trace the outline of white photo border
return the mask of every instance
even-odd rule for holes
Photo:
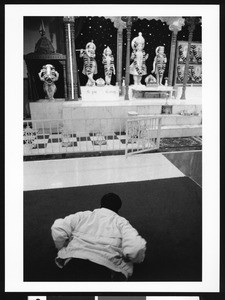
[[[219,291],[220,226],[219,179],[219,136],[220,132],[219,107],[220,98],[219,89],[219,27],[220,9],[219,5],[118,5],[102,5],[5,5],[5,292],[12,292],[137,292],[215,292]],[[108,282],[23,282],[23,147],[22,143],[23,97],[23,16],[62,16],[66,15],[83,16],[92,15],[97,16],[119,16],[123,15],[128,16],[136,15],[143,16],[147,15],[156,16],[202,16],[203,71],[203,90],[202,94],[203,112],[203,190],[203,276],[201,282]]]

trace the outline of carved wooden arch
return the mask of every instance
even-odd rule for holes
[[[166,22],[167,24],[170,28],[171,31],[173,27],[175,27],[179,28],[180,31],[181,29],[181,28],[185,23],[185,19],[179,16],[175,17],[163,17],[155,16],[151,17],[143,16],[136,16],[132,18],[143,20],[142,19],[152,20],[156,20],[156,21],[160,20],[162,22]],[[109,19],[114,23],[114,25],[116,28],[123,27],[123,29],[127,27],[126,21],[123,21],[123,17],[119,17],[103,16],[104,18]]]

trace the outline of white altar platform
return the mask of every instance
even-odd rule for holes
[[[181,95],[182,89],[180,88],[177,93],[178,97],[175,99],[165,99],[161,98],[141,99],[130,98],[130,100],[124,100],[124,96],[121,96],[114,100],[106,100],[102,99],[96,100],[86,98],[86,100],[72,101],[65,101],[65,99],[55,99],[54,101],[42,100],[30,103],[31,117],[32,120],[51,120],[51,126],[54,127],[54,119],[56,125],[60,119],[64,124],[66,120],[74,120],[77,125],[80,121],[79,127],[82,127],[82,122],[93,119],[99,120],[101,119],[108,120],[108,124],[112,123],[116,130],[121,127],[121,118],[124,124],[129,115],[129,112],[135,112],[139,115],[159,116],[163,116],[162,125],[165,130],[163,135],[170,137],[178,136],[201,135],[201,126],[202,118],[201,114],[202,110],[201,87],[191,89],[191,87],[187,87],[186,92],[186,100],[181,100],[179,94]],[[172,115],[162,115],[162,107],[166,104],[172,106]],[[49,128],[48,122],[45,122],[43,126],[40,122],[40,126]]]
[[[166,104],[172,105],[172,113],[177,114],[182,113],[183,110],[187,113],[200,113],[202,109],[202,105],[201,101],[197,100],[188,100],[170,99],[166,101],[165,99],[138,100],[124,100],[124,97],[120,97],[118,101],[82,101],[84,100],[76,101],[66,101],[63,99],[57,99],[54,101],[49,102],[44,100],[30,103],[31,115],[31,119],[36,120],[43,120],[69,118],[74,117],[79,119],[88,118],[107,118],[111,117],[118,118],[127,117],[129,111],[135,111],[139,114],[161,114],[162,106]]]

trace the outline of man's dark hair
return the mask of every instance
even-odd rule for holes
[[[122,205],[122,202],[120,198],[117,194],[112,193],[108,193],[103,196],[101,200],[101,207],[109,209],[117,213],[119,213],[118,212]]]

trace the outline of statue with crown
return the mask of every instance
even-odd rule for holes
[[[114,58],[112,54],[112,51],[108,45],[104,50],[103,53],[102,62],[104,66],[105,79],[106,85],[110,85],[111,83],[112,74],[113,74],[115,75],[115,71]]]
[[[141,32],[139,32],[138,36],[133,39],[131,43],[131,46],[133,50],[131,56],[132,63],[130,66],[130,74],[134,75],[133,76],[134,81],[134,85],[141,85],[142,76],[147,74],[146,60],[148,59],[148,54],[145,53],[144,48],[145,44],[145,40],[143,37]]]
[[[160,85],[162,85],[163,76],[165,71],[167,60],[166,54],[164,52],[164,46],[158,46],[155,51],[156,55],[153,62],[153,69],[151,72],[151,73],[155,73],[156,75],[157,84]]]
[[[83,70],[82,73],[88,77],[88,82],[87,80],[86,86],[95,86],[95,81],[93,77],[95,73],[96,75],[97,73],[97,64],[95,58],[96,54],[95,53],[96,49],[96,45],[93,43],[93,39],[92,41],[86,44],[86,49],[81,49],[80,53],[80,57],[83,57],[83,62],[84,62],[83,66]]]

